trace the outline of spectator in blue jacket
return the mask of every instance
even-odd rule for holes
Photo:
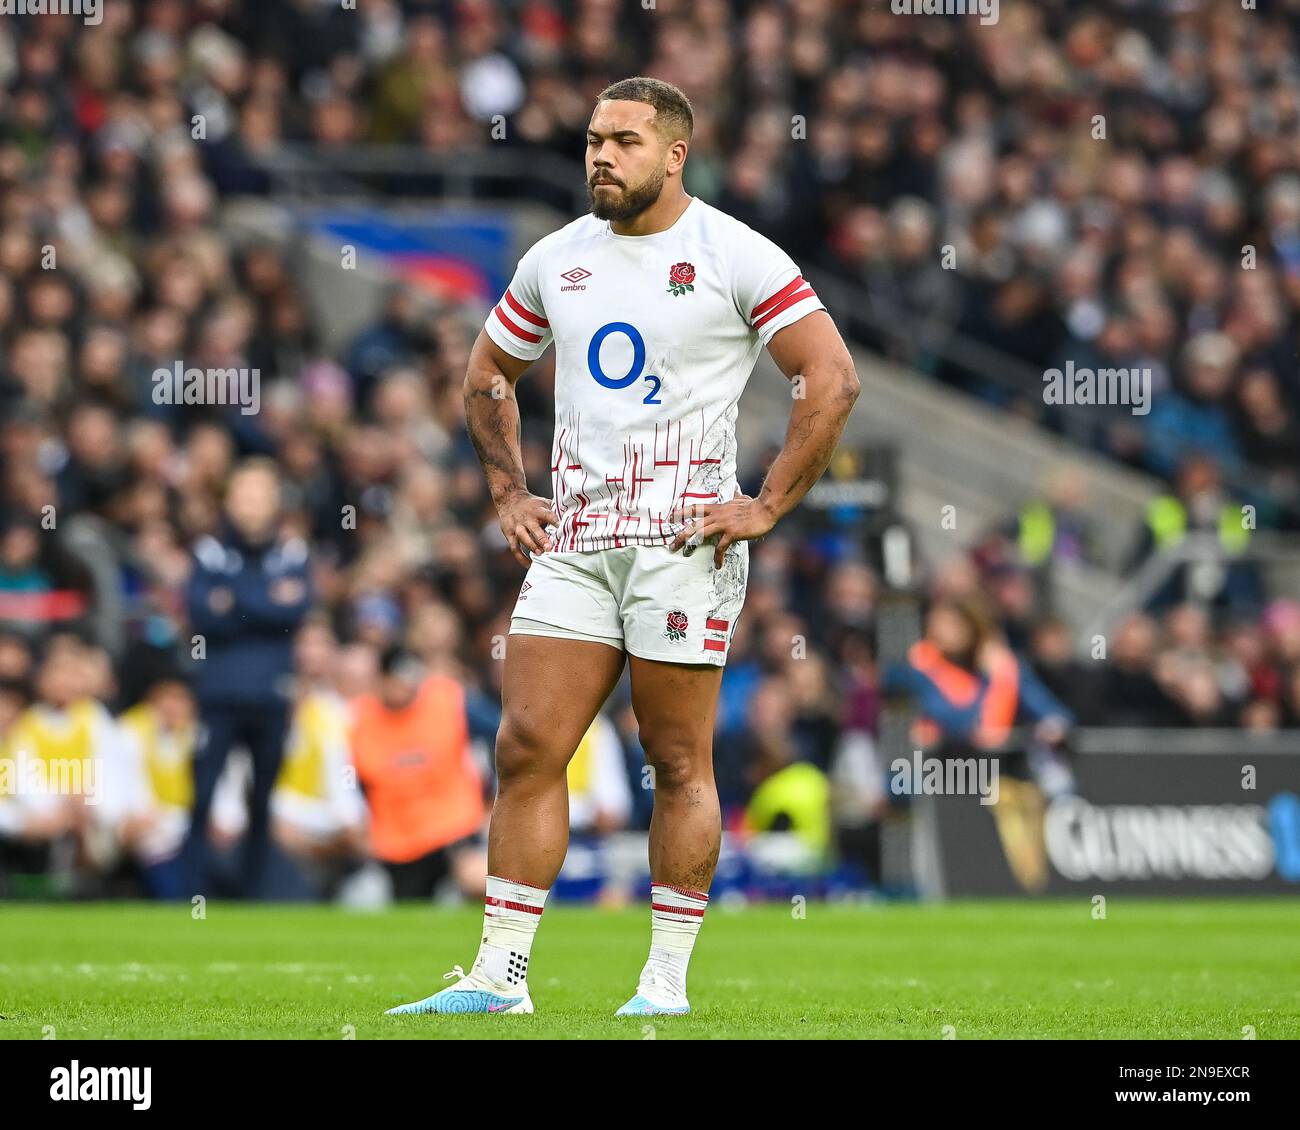
[[[1231,409],[1231,395],[1239,361],[1236,348],[1226,334],[1206,332],[1195,337],[1184,350],[1184,392],[1169,391],[1157,397],[1148,419],[1148,461],[1153,470],[1167,478],[1173,477],[1183,459],[1196,452],[1213,453],[1225,470],[1238,471],[1241,458]]]
[[[243,897],[257,897],[263,884],[269,853],[269,799],[282,762],[292,703],[293,635],[309,611],[313,599],[307,547],[300,539],[283,539],[280,534],[281,498],[275,465],[256,457],[240,465],[230,477],[225,503],[226,525],[220,537],[205,537],[196,545],[194,568],[187,589],[187,603],[198,663],[195,683],[203,727],[194,761],[194,808],[184,858],[191,891],[202,891],[206,880],[207,846],[204,832],[218,781],[232,746],[243,745],[252,757],[253,774],[247,835],[244,843],[240,887]]]
[[[937,601],[928,613],[924,637],[910,648],[905,663],[892,665],[883,673],[886,692],[912,696],[921,718],[916,736],[923,746],[950,739],[981,748],[995,748],[1004,743],[1015,725],[1033,724],[1037,740],[1050,744],[1060,741],[1075,721],[1070,711],[1043,685],[1030,666],[1004,643],[982,601],[968,596]]]
[[[1019,744],[1022,753],[1011,752],[1007,759],[1013,776],[1030,775],[1048,797],[1075,791],[1075,780],[1064,753],[1064,742],[1075,721],[1074,716],[1044,685],[1027,662],[1007,646],[982,599],[971,594],[937,600],[927,616],[924,636],[910,647],[905,663],[893,665],[884,672],[884,689],[889,693],[911,696],[919,715],[910,734],[918,749],[956,747],[990,754],[1004,747],[1017,727],[1032,727]]]

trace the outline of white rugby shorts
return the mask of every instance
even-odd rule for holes
[[[734,627],[744,601],[748,573],[749,543],[738,542],[727,548],[722,569],[714,568],[714,547],[706,542],[689,556],[666,547],[637,545],[594,551],[553,551],[534,556],[512,615],[510,633],[572,638],[606,643],[639,658],[667,662],[724,666]]]

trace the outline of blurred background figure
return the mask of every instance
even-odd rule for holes
[[[1008,531],[1017,548],[1021,563],[1036,570],[1050,563],[1093,564],[1098,561],[1092,517],[1087,507],[1087,481],[1079,472],[1071,470],[1057,473],[1049,484],[1046,497],[1026,503],[1018,513],[1013,529]]]
[[[603,713],[598,713],[575,751],[567,770],[571,830],[579,835],[604,836],[625,828],[632,811],[632,796],[622,742],[612,721]]]
[[[486,854],[480,835],[486,816],[483,781],[469,754],[469,735],[463,690],[453,678],[429,673],[417,655],[393,646],[382,657],[378,692],[360,696],[353,704],[351,740],[353,758],[369,811],[373,854],[389,873],[396,899],[427,899],[442,893],[480,899],[486,887]]]
[[[283,765],[272,798],[274,842],[287,853],[307,879],[311,895],[332,898],[345,880],[363,866],[369,850],[366,809],[349,749],[350,706],[337,689],[335,672],[338,660],[337,642],[328,624],[315,620],[302,626],[295,640],[296,702]]]
[[[116,868],[122,849],[130,846],[140,827],[131,817],[129,759],[119,727],[100,699],[109,688],[98,683],[104,672],[103,653],[71,633],[54,636],[36,677],[34,701],[13,720],[6,735],[6,753],[12,760],[8,794],[0,803],[0,832],[17,845],[22,868],[37,874],[50,872],[66,894],[77,890],[77,868],[84,868],[88,874],[104,874]]]
[[[194,570],[186,592],[191,628],[201,640],[196,683],[203,730],[194,760],[194,805],[185,851],[186,881],[192,893],[205,890],[206,827],[218,781],[236,742],[246,748],[253,762],[248,830],[243,849],[241,894],[257,898],[264,880],[270,844],[270,799],[280,770],[291,713],[293,673],[293,634],[311,606],[312,596],[307,547],[299,538],[282,538],[280,488],[273,464],[251,459],[231,476],[225,502],[226,523],[219,536],[202,539],[195,549]]]
[[[179,899],[187,895],[180,855],[190,826],[194,798],[193,766],[199,731],[198,709],[193,693],[184,676],[174,674],[157,679],[148,689],[145,699],[122,714],[119,720],[133,770],[133,810],[140,821],[140,833],[133,847],[149,894],[159,899]]]
[[[1134,554],[1135,568],[1155,553],[1179,550],[1190,536],[1197,535],[1210,539],[1221,551],[1221,559],[1207,559],[1180,565],[1148,602],[1149,609],[1161,609],[1187,598],[1224,608],[1228,613],[1239,616],[1257,614],[1262,608],[1264,589],[1258,567],[1243,557],[1250,545],[1254,525],[1244,521],[1243,505],[1226,494],[1218,462],[1210,456],[1190,455],[1178,465],[1175,490],[1151,500]]]
[[[58,760],[79,767],[80,787],[85,788],[84,770],[91,765],[96,749],[112,741],[107,718],[84,696],[80,665],[67,645],[52,651],[41,664],[36,675],[33,700],[24,707],[27,696],[21,684],[12,685],[6,700],[8,717],[5,751],[13,770],[6,777],[5,797],[0,798],[0,832],[6,844],[7,869],[18,874],[33,875],[70,869],[77,849],[76,837],[86,818],[81,796],[33,785],[38,777],[44,783]]]
[[[1024,751],[1030,771],[1048,796],[1072,789],[1071,775],[1059,752],[1076,718],[1043,684],[1026,661],[1010,649],[1001,638],[985,604],[976,598],[955,598],[937,601],[927,614],[924,637],[909,648],[906,662],[887,669],[883,682],[888,693],[908,693],[920,713],[911,733],[917,749],[992,752],[1004,747],[1017,724],[1030,726],[1033,734]]]
[[[922,717],[915,734],[923,747],[948,739],[980,748],[994,748],[1006,740],[1013,725],[1022,717],[1061,736],[1074,721],[1070,713],[1047,689],[1023,661],[1002,642],[983,602],[959,598],[939,601],[928,612],[924,637],[910,648],[906,662],[885,672],[886,690],[907,689],[916,700]]]
[[[797,744],[793,739],[796,704],[787,681],[772,677],[759,686],[751,703],[752,747],[749,774],[751,793],[744,812],[744,830],[765,837],[764,859],[770,864],[779,859],[781,867],[795,872],[814,870],[825,861],[831,842],[830,783],[824,771],[815,764],[794,757]]]

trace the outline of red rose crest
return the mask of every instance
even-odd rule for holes
[[[684,641],[689,622],[687,616],[683,611],[675,610],[667,613],[666,620],[666,636],[670,641],[677,642]]]
[[[694,291],[695,267],[689,262],[680,262],[672,266],[670,270],[668,291],[676,296]]]

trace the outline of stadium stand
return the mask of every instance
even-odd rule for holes
[[[682,85],[698,113],[687,188],[790,248],[854,344],[865,391],[830,482],[848,494],[808,505],[755,549],[750,593],[723,686],[716,759],[731,832],[790,831],[777,862],[796,869],[831,862],[877,887],[888,877],[878,836],[902,807],[882,784],[880,611],[889,597],[967,602],[987,610],[992,636],[1021,656],[1070,725],[1272,732],[1300,727],[1300,384],[1294,362],[1300,307],[1300,8],[1290,3],[1242,22],[1227,2],[1002,3],[1000,23],[976,36],[962,19],[904,20],[865,0],[658,0],[654,16],[612,0],[369,0],[354,10],[314,0],[118,0],[94,28],[66,16],[0,22],[0,448],[4,487],[0,549],[0,727],[9,757],[89,759],[110,767],[67,788],[103,803],[70,807],[11,785],[0,801],[0,882],[8,893],[178,893],[168,862],[184,834],[198,709],[188,698],[196,666],[187,602],[201,539],[221,534],[223,486],[245,459],[272,459],[286,504],[285,531],[308,548],[316,596],[305,624],[322,653],[298,664],[299,706],[273,811],[285,874],[267,879],[272,893],[336,891],[339,871],[373,880],[373,847],[355,827],[355,796],[302,765],[318,755],[345,770],[349,703],[379,693],[381,656],[401,644],[434,680],[454,682],[487,796],[502,639],[521,573],[503,543],[463,421],[460,389],[471,342],[521,250],[583,209],[581,143],[594,92],[621,75],[647,72]],[[592,842],[646,825],[635,724],[621,689],[600,722],[601,772],[616,748],[631,791],[574,780]],[[1068,363],[1149,371],[1150,412],[1048,402],[1043,374]],[[744,402],[740,440],[752,486],[785,423],[787,393],[764,358]],[[258,409],[169,401],[154,374],[181,369],[258,371]],[[551,365],[544,359],[519,386],[529,482],[549,482]],[[215,841],[233,849],[241,826],[238,778],[213,800]],[[1039,737],[1057,755],[1070,744],[1064,733]]]

